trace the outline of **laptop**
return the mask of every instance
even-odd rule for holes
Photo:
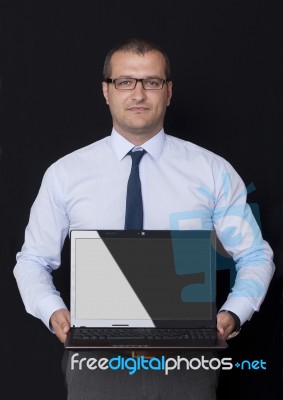
[[[207,230],[170,231],[158,230],[128,231],[124,230],[74,230],[70,232],[71,254],[71,328],[64,345],[66,349],[164,349],[189,349],[193,348],[222,349],[227,347],[226,342],[217,338],[215,294],[216,290],[215,245],[215,232]]]

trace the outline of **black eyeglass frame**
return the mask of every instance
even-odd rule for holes
[[[129,90],[133,90],[135,89],[138,82],[141,82],[142,86],[144,90],[162,90],[164,86],[164,84],[170,82],[170,79],[152,78],[115,78],[117,79],[106,78],[105,81],[108,85],[110,83],[114,84],[115,88],[115,89],[123,91]],[[117,88],[116,83],[116,81],[119,79],[123,79],[127,80],[128,79],[135,80],[135,84],[133,88],[130,89],[126,88],[125,89]],[[161,81],[162,83],[162,84],[161,88],[155,89],[156,88],[151,89],[147,88],[144,87],[144,82],[145,80],[149,80],[151,79],[157,79]]]

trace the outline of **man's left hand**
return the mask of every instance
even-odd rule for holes
[[[228,336],[234,331],[235,327],[235,322],[233,318],[228,312],[224,311],[225,312],[218,313],[217,316],[217,326],[218,336],[220,339],[227,340]]]

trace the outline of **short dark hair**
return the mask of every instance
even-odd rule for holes
[[[170,80],[170,62],[168,57],[165,51],[157,44],[147,40],[143,39],[134,38],[118,44],[109,51],[107,55],[104,63],[103,72],[104,79],[111,78],[111,59],[114,53],[119,52],[131,52],[135,54],[142,55],[149,52],[154,51],[158,51],[163,55],[165,62],[165,69],[166,79]]]

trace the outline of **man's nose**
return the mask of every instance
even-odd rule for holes
[[[136,85],[132,92],[133,99],[134,98],[145,98],[146,96],[145,89],[144,89],[141,81],[137,81]]]

